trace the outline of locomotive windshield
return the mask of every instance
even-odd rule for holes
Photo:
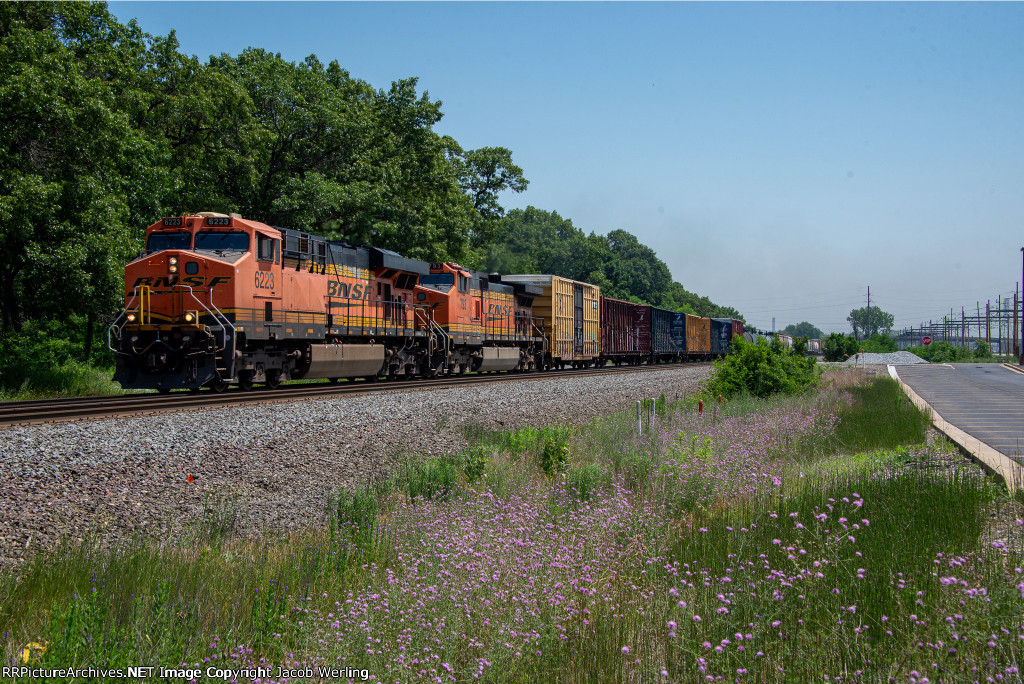
[[[450,273],[443,273],[439,274],[433,274],[421,275],[419,278],[419,283],[421,286],[434,288],[439,290],[446,291],[454,285],[454,274]]]
[[[223,251],[247,251],[249,248],[249,234],[242,232],[231,232],[200,232],[195,235],[195,249],[200,250]]]
[[[149,236],[147,243],[146,250],[151,253],[169,249],[189,249],[191,241],[191,234],[187,232],[172,232],[170,233],[154,233]]]

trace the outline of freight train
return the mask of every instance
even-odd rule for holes
[[[504,275],[480,273],[451,262],[422,262],[379,248],[358,246],[230,215],[205,212],[161,219],[146,230],[145,251],[125,268],[125,307],[108,328],[108,345],[116,355],[115,379],[125,388],[154,390],[252,388],[255,383],[275,389],[283,380],[359,378],[374,380],[498,371],[519,372],[560,368],[702,360],[726,354],[733,336],[744,332],[741,320],[710,319],[604,297],[597,286],[550,275]]]

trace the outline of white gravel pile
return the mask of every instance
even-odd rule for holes
[[[899,365],[923,363],[928,363],[927,361],[910,352],[903,350],[890,353],[861,353],[859,359],[853,356],[844,363],[857,365],[866,364],[892,364]]]
[[[0,430],[0,564],[12,565],[64,535],[76,539],[95,532],[106,543],[140,534],[174,542],[209,510],[234,510],[237,530],[280,532],[324,522],[329,499],[342,487],[351,487],[393,471],[410,454],[444,454],[464,447],[463,428],[473,425],[488,429],[511,429],[530,424],[575,423],[628,408],[639,399],[660,396],[676,399],[692,393],[710,369],[706,366],[677,366],[660,369],[563,379],[514,381],[452,389],[403,391],[398,383],[394,391],[361,397],[316,399],[291,403],[194,410],[156,416],[98,420]]]

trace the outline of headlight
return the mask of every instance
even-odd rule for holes
[[[169,264],[173,266],[178,264],[178,258],[175,256],[170,256],[169,259]]]
[[[169,266],[169,272],[172,273],[177,273],[178,269],[177,265],[173,264]]]
[[[184,322],[188,323],[192,323],[196,321],[196,316],[194,312],[189,311],[184,314],[183,318]]]
[[[137,317],[136,313],[132,312],[131,312],[127,314],[126,318],[129,323],[133,323],[136,321]]]

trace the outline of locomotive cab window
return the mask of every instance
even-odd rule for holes
[[[449,291],[454,284],[454,275],[450,273],[443,273],[439,274],[431,274],[419,276],[419,284],[424,287],[428,287],[445,292]]]
[[[150,253],[171,249],[189,249],[191,245],[191,234],[187,232],[164,232],[162,233],[152,233],[148,238],[146,247],[146,251]]]
[[[261,233],[257,233],[257,251],[259,260],[272,261],[276,264],[279,260],[279,240],[272,238]]]
[[[195,250],[223,251],[247,251],[249,248],[249,234],[242,232],[233,231],[229,232],[200,232],[195,235]]]

